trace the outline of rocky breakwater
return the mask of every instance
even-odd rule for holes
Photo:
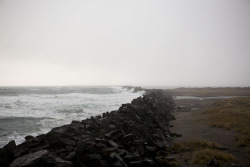
[[[52,167],[123,167],[172,166],[169,162],[172,158],[168,156],[167,148],[171,145],[171,138],[167,123],[174,118],[171,114],[174,107],[174,103],[172,98],[165,90],[147,90],[144,96],[133,100],[131,103],[122,105],[119,110],[103,113],[102,116],[91,117],[80,122],[75,120],[70,124],[55,128],[48,133],[36,137],[30,136],[26,136],[26,141],[16,147],[15,141],[12,141],[0,149],[0,167],[6,167],[8,166],[13,167],[43,167],[45,166]]]

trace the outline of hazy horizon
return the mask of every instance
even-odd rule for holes
[[[156,1],[144,0],[133,0],[119,1],[113,0],[101,1],[57,0],[53,1],[47,0],[25,0],[21,1],[15,0],[0,0],[0,86],[94,86],[123,85],[162,87],[250,87],[250,1],[246,0],[210,0],[172,1],[160,0]]]

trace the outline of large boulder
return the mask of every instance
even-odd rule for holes
[[[36,151],[38,152],[28,154],[17,158],[11,163],[10,167],[18,167],[33,166],[37,163],[43,158],[48,155],[49,152],[46,150],[42,150],[40,151]]]

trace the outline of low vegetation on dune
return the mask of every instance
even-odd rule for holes
[[[171,94],[175,96],[184,96],[182,95],[191,96],[205,97],[214,96],[250,96],[250,87],[240,88],[242,87],[229,87],[213,88],[209,87],[205,88],[206,87],[202,88],[179,88],[170,90]]]
[[[243,147],[250,146],[250,97],[238,97],[236,98],[232,98],[219,101],[214,104],[214,106],[204,112],[205,113],[208,120],[208,124],[213,127],[216,127],[225,129],[229,130],[230,129],[234,130],[240,133],[240,135],[235,137],[234,139],[238,141],[238,145],[239,147]]]
[[[200,140],[191,140],[193,141],[183,142],[176,142],[172,145],[171,149],[176,153],[181,153],[188,152],[193,155],[192,156],[191,163],[194,164],[206,164],[210,161],[214,159],[220,164],[224,164],[226,162],[233,162],[237,159],[234,156],[226,152],[222,146],[217,143],[211,142],[212,141]]]
[[[206,148],[213,149],[223,149],[223,147],[217,143],[211,142],[212,141],[202,140],[190,140],[192,141],[184,142],[175,142],[172,146],[171,148],[176,152],[178,153],[191,150],[197,150]]]
[[[199,150],[194,152],[193,159],[192,157],[192,162],[195,164],[205,164],[210,161],[214,159],[214,158],[220,163],[235,161],[235,157],[232,155],[226,152],[217,150],[211,149],[206,148],[206,149]]]

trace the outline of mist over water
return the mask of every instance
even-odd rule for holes
[[[0,87],[0,147],[15,139],[17,143],[21,143],[26,135],[33,135],[35,136],[44,133],[46,133],[55,127],[71,123],[72,120],[82,120],[92,116],[98,115],[104,112],[115,110],[119,108],[122,104],[131,102],[135,98],[140,96],[144,93],[142,92],[133,93],[133,90],[129,90],[118,87]]]

